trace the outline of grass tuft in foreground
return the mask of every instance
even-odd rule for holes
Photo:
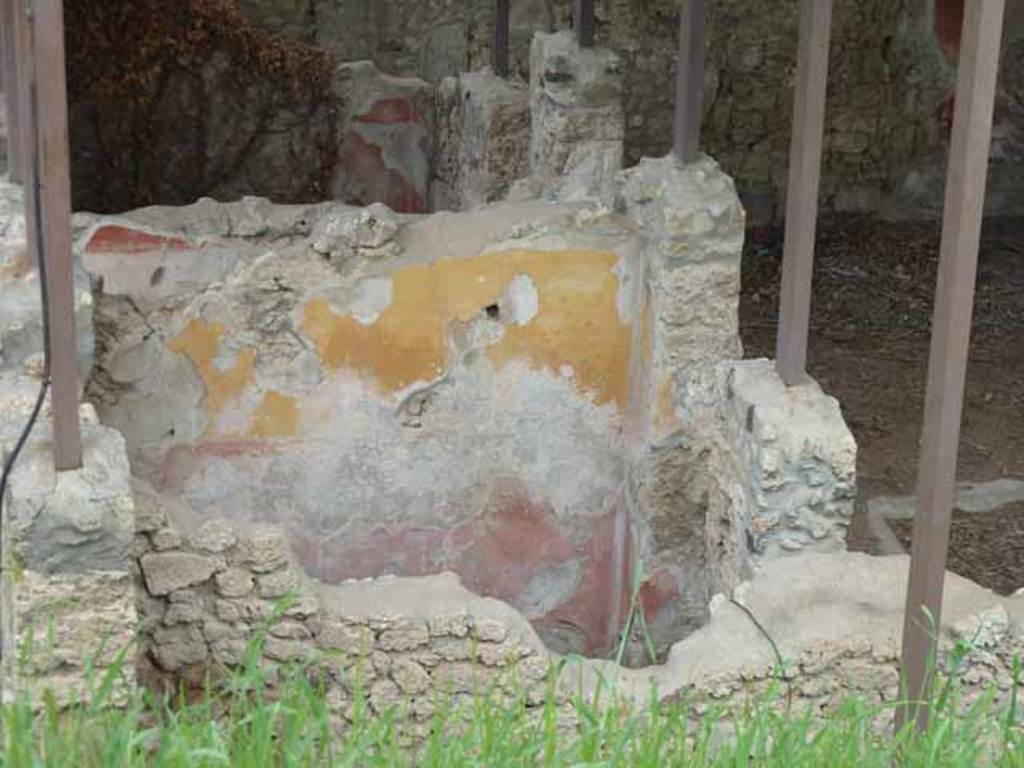
[[[540,706],[528,707],[525,696],[503,695],[499,704],[496,692],[461,698],[438,695],[433,720],[425,724],[405,715],[403,706],[375,716],[356,686],[346,720],[331,712],[327,687],[306,668],[279,669],[271,687],[254,648],[247,663],[214,692],[210,687],[197,703],[159,699],[147,691],[134,692],[121,707],[111,706],[110,695],[120,671],[116,667],[91,681],[92,700],[61,712],[52,699],[38,712],[24,699],[3,708],[1,767],[77,768],[261,766],[562,766],[580,768],[603,766],[786,766],[879,766],[1024,767],[1024,731],[1018,715],[1016,685],[1006,704],[997,706],[995,690],[967,706],[952,685],[938,685],[931,728],[920,736],[909,728],[897,734],[877,725],[889,720],[892,711],[851,698],[827,717],[786,710],[785,697],[770,694],[738,714],[715,709],[696,719],[686,702],[658,703],[653,696],[650,707],[603,706],[583,699],[560,704],[552,691]]]

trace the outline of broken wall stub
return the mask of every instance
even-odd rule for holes
[[[821,198],[822,209],[933,217],[941,210],[963,0],[838,0],[835,4]],[[752,222],[770,222],[783,216],[791,135],[792,85],[797,43],[797,4],[762,0],[719,0],[708,8],[704,138],[706,148],[735,179]],[[483,66],[490,59],[491,0],[347,0],[305,0],[291,4],[286,13],[278,0],[243,0],[243,13],[268,29],[338,51],[342,56],[372,59],[386,71],[433,80]],[[678,0],[598,2],[598,42],[621,56],[625,88],[627,165],[671,149],[674,97],[672,83],[678,52]],[[1024,152],[1021,90],[1024,83],[1024,15],[1017,0],[1009,0],[988,202],[993,212],[1010,213],[1020,209],[1020,166]],[[511,8],[511,62],[514,75],[528,76],[532,34],[571,26],[570,0],[518,0]]]
[[[566,664],[561,682],[587,696],[614,679],[619,693],[643,707],[654,689],[663,697],[686,701],[695,717],[705,716],[709,709],[718,709],[738,718],[749,716],[750,704],[776,706],[781,714],[796,710],[826,717],[855,698],[877,711],[871,723],[878,733],[892,732],[892,706],[900,697],[900,644],[904,617],[908,556],[882,557],[847,552],[823,554],[807,553],[765,562],[756,577],[712,599],[709,624],[673,646],[664,664],[643,669],[620,669],[611,663],[591,660]],[[983,697],[995,696],[1000,705],[1009,705],[1016,693],[1014,669],[1024,644],[1024,595],[1006,599],[950,572],[946,577],[942,625],[938,630],[938,667],[954,678],[965,708]]]
[[[856,443],[842,417],[838,401],[824,393],[814,381],[787,388],[770,360],[750,360],[718,366],[722,423],[729,442],[728,448],[744,489],[745,503],[741,520],[754,561],[767,560],[799,552],[834,552],[845,550],[846,531],[852,515],[855,497]]]
[[[614,198],[615,176],[622,167],[625,126],[622,104],[622,81],[619,59],[612,51],[602,48],[580,48],[573,32],[567,30],[551,34],[537,33],[533,40],[530,57],[530,103],[531,113],[530,152],[530,171],[546,192],[552,193],[562,200],[597,198],[609,200]]]
[[[529,95],[522,83],[502,78],[488,68],[444,79],[438,86],[438,131],[431,193],[433,210],[468,210],[480,205],[504,199],[514,182],[527,175],[530,122]]]
[[[83,466],[79,470],[56,473],[52,465],[51,440],[43,423],[26,445],[12,473],[3,506],[3,570],[0,588],[0,615],[2,619],[2,660],[0,670],[5,704],[25,694],[33,704],[41,703],[44,692],[51,691],[59,705],[87,700],[98,693],[103,675],[112,674],[111,700],[116,701],[134,682],[136,617],[134,584],[129,567],[134,524],[134,508],[123,438],[114,430],[98,425],[91,407],[83,406]],[[4,409],[3,428],[4,459],[26,420],[38,382],[17,380],[5,373],[1,382],[9,405]],[[49,419],[48,407],[40,421]]]

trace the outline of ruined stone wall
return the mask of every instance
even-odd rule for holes
[[[550,663],[545,649],[527,621],[506,605],[470,594],[451,573],[416,579],[377,579],[330,586],[311,581],[296,561],[285,535],[274,526],[237,528],[222,519],[199,521],[182,518],[183,506],[140,483],[136,485],[138,536],[134,553],[137,595],[142,618],[140,677],[149,685],[173,690],[181,683],[199,690],[212,669],[215,677],[255,660],[263,667],[302,662],[321,674],[332,716],[341,725],[352,716],[355,697],[362,696],[376,715],[395,707],[406,707],[417,727],[428,732],[439,696],[450,696],[453,706],[469,695],[490,690],[508,697],[522,696],[529,707],[544,702]]]
[[[626,220],[593,207],[530,202],[423,218],[401,218],[383,206],[358,209],[335,205],[280,207],[249,199],[229,206],[206,201],[184,209],[145,209],[117,219],[96,219],[78,241],[84,264],[97,282],[97,364],[88,393],[106,422],[125,433],[134,473],[188,504],[200,518],[222,517],[240,525],[271,521],[283,525],[304,569],[326,583],[391,573],[416,576],[452,569],[475,591],[508,600],[529,617],[550,643],[567,650],[594,651],[615,642],[625,570],[624,485],[631,443],[629,419],[636,397],[630,375],[641,346],[639,238]]]
[[[934,215],[940,210],[955,72],[959,11],[958,0],[841,0],[836,3],[822,192],[826,209],[884,211],[888,215]],[[796,36],[796,3],[726,0],[710,6],[704,146],[736,180],[753,221],[781,216],[788,160]],[[243,13],[269,29],[336,51],[346,59],[372,58],[387,72],[416,75],[432,81],[489,63],[490,2],[379,0],[244,0]],[[670,147],[678,25],[676,0],[598,0],[598,39],[618,53],[625,78],[626,164],[665,154]],[[1019,210],[1021,169],[1024,155],[1024,116],[1019,95],[1024,83],[1024,46],[1016,36],[1024,25],[1019,3],[1011,0],[1001,84],[989,201],[992,210]],[[569,0],[526,0],[512,3],[512,70],[528,80],[531,33],[569,27]]]

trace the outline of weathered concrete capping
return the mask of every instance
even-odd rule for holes
[[[115,431],[98,425],[92,406],[83,406],[83,466],[79,470],[54,473],[47,425],[41,422],[12,473],[4,506],[0,613],[3,621],[1,678],[5,702],[24,692],[34,702],[48,688],[61,703],[89,697],[87,670],[94,669],[94,685],[113,664],[119,665],[113,692],[115,699],[134,681],[134,639],[137,626],[134,589],[129,570],[134,528],[134,508],[123,438]],[[5,414],[3,439],[8,450],[28,410],[19,408]]]

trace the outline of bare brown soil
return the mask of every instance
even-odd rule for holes
[[[847,542],[851,549],[875,552],[877,545],[866,524],[866,500],[876,496],[914,494],[940,230],[938,223],[892,223],[864,217],[838,217],[822,221],[818,236],[808,369],[826,391],[838,398],[859,446],[858,472],[859,498]],[[959,479],[979,482],[1005,477],[1024,477],[1024,220],[993,219],[986,222],[982,243],[958,472]],[[997,515],[959,516],[951,543],[952,567],[992,588],[1024,587],[1024,539],[996,535],[1012,521],[1024,520],[1024,506],[1006,508]],[[781,231],[749,231],[744,259],[741,329],[747,357],[773,357],[782,244]]]

